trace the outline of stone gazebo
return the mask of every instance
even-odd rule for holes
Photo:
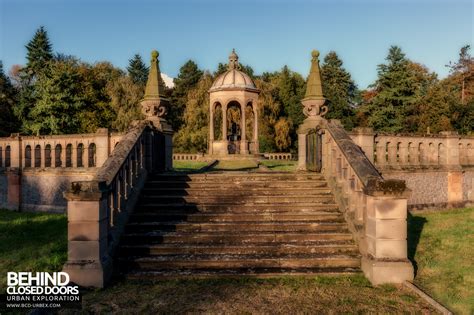
[[[259,153],[258,136],[258,120],[257,101],[260,91],[249,76],[240,70],[240,66],[238,60],[238,56],[233,49],[229,57],[228,70],[224,73],[217,77],[209,91],[210,97],[210,115],[209,155],[225,156],[231,154],[238,154],[242,155],[255,154]],[[222,126],[221,131],[214,126],[219,124],[221,119]],[[247,134],[247,127],[253,129],[251,134]]]

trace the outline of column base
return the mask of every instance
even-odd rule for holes
[[[413,281],[414,277],[414,270],[413,266],[409,260],[403,261],[384,261],[373,259],[374,258],[363,257],[361,260],[361,268],[364,274],[373,285],[378,285],[386,283],[402,283],[406,281]]]
[[[63,271],[67,273],[70,278],[70,282],[83,287],[89,287],[104,288],[110,279],[112,275],[112,262],[109,258],[105,263],[86,261],[76,261],[66,262],[63,267]]]

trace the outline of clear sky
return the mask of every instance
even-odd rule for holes
[[[471,0],[331,0],[320,1],[300,0],[202,0],[151,1],[147,0],[0,0],[0,58],[7,70],[14,64],[25,64],[26,45],[40,25],[44,25],[48,32],[55,51],[76,56],[87,62],[107,60],[124,69],[132,55],[139,52],[147,63],[150,51],[156,48],[160,53],[160,65],[163,72],[174,77],[183,63],[190,58],[196,61],[201,68],[215,70],[219,62],[227,62],[227,57],[232,48],[236,48],[240,61],[253,67],[256,73],[277,70],[286,65],[305,76],[309,73],[310,51],[315,48],[320,50],[323,56],[330,50],[336,50],[360,88],[364,88],[375,80],[377,72],[377,64],[383,63],[390,45],[400,45],[410,59],[423,63],[442,77],[447,74],[446,64],[457,59],[459,50],[464,45],[473,43],[473,5]]]

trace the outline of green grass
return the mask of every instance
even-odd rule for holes
[[[297,161],[281,160],[263,160],[259,163],[265,166],[274,171],[296,171]]]
[[[0,293],[5,291],[6,287],[6,273],[10,271],[30,271],[35,272],[60,271],[67,258],[67,219],[65,215],[57,214],[33,213],[16,212],[0,209]]]
[[[416,270],[415,283],[437,300],[458,314],[474,314],[474,207],[465,209],[452,209],[412,214],[409,218],[409,258],[415,262]]]
[[[360,274],[344,276],[320,276],[311,278],[299,277],[284,277],[269,279],[249,279],[184,280],[148,281],[127,281],[119,282],[104,290],[92,290],[83,295],[84,313],[109,313],[113,312],[138,314],[147,313],[170,314],[200,313],[213,314],[324,314],[328,313],[337,314],[343,313],[347,314],[370,313],[386,314],[401,313],[436,313],[426,303],[401,286],[386,286],[374,287]]]
[[[239,171],[256,169],[258,166],[257,162],[254,160],[248,159],[245,159],[241,160],[224,160],[218,161],[217,165],[215,165],[212,169],[212,170],[219,171],[225,170],[226,171]]]
[[[208,164],[208,162],[204,161],[186,161],[176,160],[174,161],[173,162],[173,169],[178,172],[190,172],[197,171],[202,168]]]

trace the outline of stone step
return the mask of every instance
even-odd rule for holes
[[[205,181],[210,180],[217,181],[215,180],[236,181],[250,181],[269,180],[273,181],[280,180],[294,180],[305,181],[309,180],[313,181],[318,180],[325,180],[323,175],[316,173],[296,173],[288,172],[284,173],[276,172],[257,172],[259,173],[251,172],[212,172],[214,173],[194,174],[164,174],[152,175],[147,179],[150,181],[156,180],[163,181]]]
[[[203,181],[168,181],[152,180],[146,182],[145,187],[150,188],[194,188],[198,189],[207,188],[230,188],[228,189],[239,187],[247,189],[258,188],[278,188],[282,189],[289,188],[327,187],[327,183],[324,181],[314,181],[310,180],[306,181],[291,180],[279,181],[272,180],[258,181],[233,181],[225,180],[219,181],[215,180]]]
[[[243,232],[233,233],[229,232],[211,233],[195,233],[173,232],[155,232],[147,232],[125,233],[121,236],[124,244],[155,243],[160,243],[168,244],[172,243],[189,244],[250,244],[274,242],[278,242],[295,243],[311,241],[344,241],[353,240],[351,233],[339,233],[320,231],[317,233],[302,232],[304,233],[292,232],[279,233],[257,232]]]
[[[131,257],[121,258],[119,260],[120,265],[130,268],[143,270],[166,269],[179,269],[183,268],[200,269],[262,268],[356,268],[360,267],[360,259],[358,256],[342,255],[323,255],[314,255],[293,255],[290,257],[281,257],[277,258],[265,255],[191,255],[159,256],[141,257],[135,258]]]
[[[310,196],[327,195],[332,193],[330,189],[326,187],[306,188],[294,188],[294,187],[275,190],[271,188],[246,188],[238,187],[231,189],[225,187],[197,188],[149,188],[145,187],[142,191],[142,196],[151,196],[149,195],[160,196],[164,195],[173,196],[177,195],[180,196],[211,196],[215,195],[224,196],[264,196]]]
[[[261,255],[265,254],[277,257],[292,254],[334,254],[359,255],[357,247],[353,244],[344,244],[312,243],[300,245],[288,244],[284,243],[276,245],[272,243],[263,243],[256,245],[248,245],[244,246],[228,245],[223,246],[219,244],[215,246],[205,245],[184,246],[180,244],[158,245],[149,244],[129,245],[122,246],[119,251],[119,256],[128,256],[181,255],[212,255],[216,254],[223,255],[233,255],[237,254],[246,255]]]
[[[346,267],[332,268],[325,267],[323,268],[240,268],[212,270],[200,269],[170,270],[169,269],[148,271],[138,270],[132,270],[126,274],[125,278],[129,280],[155,280],[178,279],[213,279],[234,278],[238,279],[247,278],[253,278],[262,279],[286,276],[313,277],[320,275],[335,275],[356,274],[361,272],[359,268]]]
[[[233,196],[225,195],[221,196],[217,195],[189,196],[169,196],[163,195],[159,196],[151,195],[141,195],[141,203],[149,203],[149,202],[165,204],[188,203],[207,203],[230,204],[238,205],[249,204],[264,204],[287,203],[295,204],[304,203],[304,204],[311,203],[334,203],[334,197],[329,193],[325,195],[309,196],[269,196],[249,195],[244,198],[241,196]]]
[[[179,222],[149,222],[129,223],[124,230],[131,233],[137,232],[160,231],[193,232],[234,232],[238,231],[245,232],[315,232],[323,231],[328,232],[338,232],[343,233],[348,232],[347,225],[344,223],[318,222],[289,222],[282,221],[278,222],[269,222],[265,223],[259,222],[237,222],[215,223],[201,223]]]
[[[188,213],[180,211],[170,211],[169,213],[165,213],[160,211],[161,212],[151,212],[133,213],[130,217],[129,222],[153,222],[159,221],[163,222],[172,221],[201,222],[237,222],[235,221],[248,222],[256,221],[263,222],[274,222],[278,221],[293,222],[295,221],[302,222],[310,221],[315,222],[324,222],[345,223],[344,219],[340,213],[320,212],[305,213],[301,214],[292,212],[276,213],[253,213],[249,214],[229,213],[206,214],[202,213]]]
[[[146,212],[156,212],[157,214],[168,213],[173,213],[173,211],[179,211],[179,213],[233,213],[231,214],[240,213],[255,213],[260,214],[279,213],[292,212],[296,214],[311,214],[319,212],[326,212],[339,213],[337,204],[335,202],[319,203],[307,203],[287,204],[289,203],[257,204],[250,205],[244,204],[237,204],[229,203],[225,204],[221,203],[206,204],[174,203],[165,204],[153,202],[151,203],[144,203],[140,201],[135,210],[135,213]]]

